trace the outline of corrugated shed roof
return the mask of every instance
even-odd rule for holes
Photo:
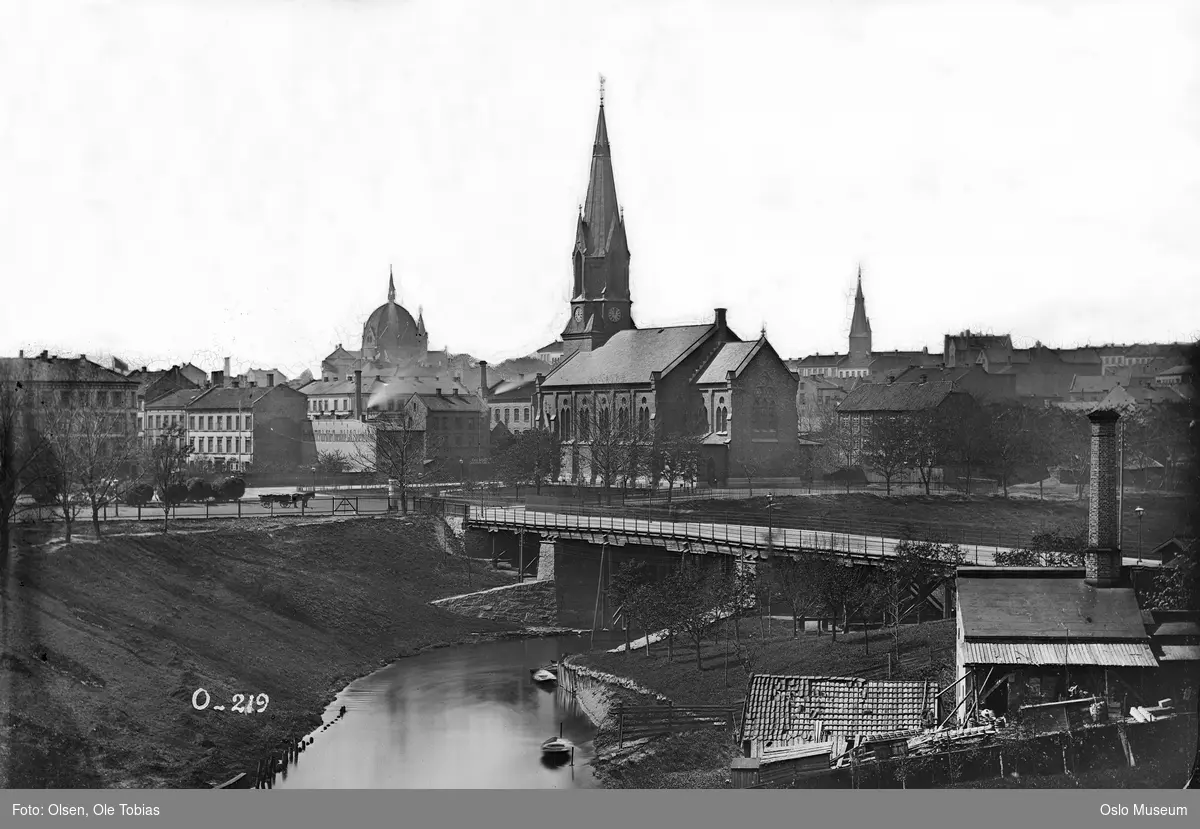
[[[1015,574],[990,578],[970,576],[960,569],[958,577],[958,597],[965,638],[969,640],[990,639],[1063,640],[1064,628],[1069,629],[1071,640],[1147,642],[1148,638],[1134,591],[1129,588],[1096,588],[1086,584],[1075,570],[1061,576],[1023,575]]]
[[[1069,642],[1060,633],[1058,644],[1040,643],[963,642],[963,659],[965,664],[1008,665],[1063,665],[1065,660],[1067,665],[1091,665],[1117,667],[1157,667],[1157,662],[1149,645],[1142,643],[1125,643]]]
[[[931,381],[924,383],[917,383],[861,384],[848,394],[838,407],[838,412],[918,411],[938,407],[954,390],[954,384],[947,381]]]
[[[579,352],[561,361],[545,377],[543,388],[589,385],[650,383],[651,372],[664,370],[695,346],[709,338],[716,330],[714,324],[628,330],[618,332],[606,344],[592,352]]]
[[[736,342],[724,344],[696,381],[696,384],[725,383],[728,371],[739,372],[743,365],[759,343],[755,342]]]
[[[1159,660],[1163,662],[1192,661],[1200,661],[1200,645],[1189,645],[1165,644],[1157,648],[1161,653]]]
[[[922,681],[867,680],[862,678],[754,675],[751,679],[745,710],[742,740],[788,744],[800,742],[822,742],[834,735],[883,734],[921,727],[922,715],[938,691],[937,683]]]

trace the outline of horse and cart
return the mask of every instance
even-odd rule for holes
[[[303,493],[261,494],[259,496],[261,506],[267,507],[278,506],[280,507],[291,508],[298,506],[304,508],[314,496],[314,492]]]

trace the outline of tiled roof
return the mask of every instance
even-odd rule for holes
[[[131,386],[139,381],[135,378],[131,379],[81,357],[77,358],[40,358],[17,358],[0,358],[0,368],[8,369],[22,378],[27,378],[33,382],[86,382],[90,383],[103,382]]]
[[[1062,641],[1056,644],[1038,643],[963,642],[963,660],[965,664],[988,665],[1063,665],[1090,665],[1116,667],[1157,667],[1157,662],[1149,645],[1145,643],[1104,643],[1068,641],[1063,637],[1059,637]]]
[[[1101,357],[1097,350],[1093,348],[1077,348],[1073,349],[1062,349],[1057,352],[1057,356],[1064,362],[1069,363],[1081,363],[1088,364],[1101,362]]]
[[[745,707],[742,740],[788,744],[800,742],[822,742],[835,735],[876,735],[921,727],[923,713],[931,706],[938,689],[937,683],[922,681],[868,680],[862,678],[756,675],[751,678]]]
[[[146,410],[159,409],[185,409],[206,391],[202,389],[182,389],[170,393],[145,405]]]
[[[252,388],[212,388],[207,390],[193,401],[188,408],[195,411],[208,410],[233,410],[251,408],[260,400],[268,394],[287,387],[278,386],[273,388],[256,387]]]
[[[528,400],[532,394],[536,383],[536,375],[531,376],[523,375],[517,380],[504,380],[489,389],[489,402],[503,402],[509,400]]]
[[[817,354],[807,356],[798,360],[788,360],[789,364],[793,364],[797,366],[833,366],[839,364],[847,359],[847,355],[836,354],[826,355]]]
[[[759,344],[755,342],[739,342],[725,343],[695,382],[699,384],[722,383],[726,382],[726,376],[729,371],[738,372]]]
[[[1159,372],[1157,376],[1185,376],[1194,372],[1190,365],[1178,365],[1171,368]]]
[[[440,397],[434,393],[422,393],[417,395],[428,410],[433,411],[478,411],[483,407],[480,399],[474,395],[467,394],[459,396],[453,396],[445,389],[444,394]]]
[[[838,412],[917,411],[938,407],[954,390],[954,384],[948,381],[931,381],[924,383],[915,383],[861,384],[848,394],[838,407]]]
[[[1095,393],[1102,392],[1107,393],[1120,384],[1120,378],[1109,375],[1105,376],[1074,375],[1069,392],[1080,393]]]
[[[714,325],[694,325],[619,331],[606,344],[592,352],[578,352],[562,360],[545,377],[543,388],[588,385],[649,383],[653,371],[664,371],[682,356],[711,336],[716,330]]]
[[[1096,588],[1085,583],[1082,570],[1037,568],[959,568],[957,581],[958,601],[966,640],[989,640],[1062,641],[1069,631],[1070,641],[1149,642],[1134,591],[1129,588]]]

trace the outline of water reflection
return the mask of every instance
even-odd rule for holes
[[[332,703],[324,718],[328,723],[345,704],[347,715],[326,731],[315,731],[316,738],[285,777],[277,778],[276,788],[563,788],[595,786],[590,766],[594,728],[568,693],[532,682],[530,670],[562,655],[586,649],[587,638],[565,637],[497,643],[446,649],[403,660],[352,684]],[[575,746],[575,756],[543,757],[540,744],[561,731],[563,737]]]

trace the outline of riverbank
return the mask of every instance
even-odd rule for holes
[[[613,677],[610,702],[633,705],[654,703],[656,699],[620,686],[624,683],[679,705],[736,705],[742,703],[751,673],[884,677],[889,671],[887,652],[893,651],[890,672],[894,678],[935,678],[944,685],[953,681],[954,622],[949,620],[904,627],[894,642],[892,633],[839,633],[836,641],[828,634],[805,633],[793,638],[791,620],[773,619],[769,628],[756,619],[740,621],[737,646],[733,641],[707,642],[701,648],[699,668],[695,649],[678,640],[669,651],[666,642],[653,645],[649,657],[644,650],[628,653],[593,652],[579,658],[580,665],[589,671]],[[620,746],[615,718],[607,717],[597,725],[595,767],[597,779],[604,788],[724,788],[729,777],[730,761],[737,753],[733,735],[724,731],[701,731],[656,738]]]
[[[150,787],[206,787],[253,768],[258,758],[288,737],[301,735],[321,725],[321,712],[346,684],[399,658],[440,647],[534,634],[507,623],[463,617],[428,605],[434,599],[509,583],[513,577],[476,562],[449,555],[430,518],[410,517],[310,521],[248,520],[205,527],[173,525],[170,535],[146,531],[63,543],[35,535],[20,542],[5,600],[6,634],[0,663],[0,785],[5,788]],[[256,698],[269,696],[265,712],[233,713],[239,694]],[[192,706],[198,688],[206,690],[212,703],[200,712]]]

